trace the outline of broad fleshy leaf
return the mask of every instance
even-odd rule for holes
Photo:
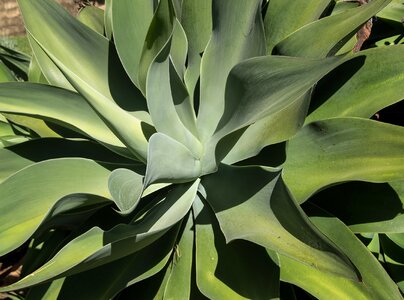
[[[0,238],[2,242],[0,246],[0,255],[3,255],[13,250],[22,244],[31,236],[41,223],[52,206],[60,199],[68,194],[77,193],[88,193],[100,195],[109,198],[109,193],[107,187],[107,182],[109,171],[93,161],[84,159],[65,158],[41,162],[25,168],[4,180],[0,186],[0,192],[1,198],[0,207],[2,211],[6,211],[9,213],[0,215]]]
[[[267,53],[270,54],[275,46],[286,37],[302,27],[310,23],[319,19],[326,9],[333,1],[329,0],[308,0],[304,1],[286,0],[271,0],[266,9],[267,12],[264,19],[265,31],[267,47]]]
[[[303,27],[290,35],[278,44],[275,48],[276,53],[283,55],[302,56],[316,58],[320,58],[332,55],[338,52],[351,37],[355,35],[359,28],[382,9],[392,1],[390,0],[374,0],[366,4],[359,7],[353,8],[335,15],[329,16],[321,19]]]
[[[105,38],[92,30],[74,18],[58,4],[50,0],[45,0],[32,2],[27,0],[20,0],[19,3],[27,30],[32,37],[63,73],[67,79],[85,98],[89,103],[102,117],[123,143],[141,160],[145,160],[147,149],[147,140],[143,133],[141,120],[136,118],[122,108],[133,111],[146,110],[145,102],[140,92],[133,86],[120,64],[117,55],[113,51],[112,44]],[[75,51],[65,51],[65,49],[75,49]],[[52,40],[58,40],[58,43],[53,43]],[[41,16],[48,15],[46,19]],[[89,82],[87,78],[93,78]],[[109,79],[113,77],[113,82]],[[77,60],[78,55],[81,59]],[[130,99],[130,103],[126,102]]]
[[[124,146],[85,100],[81,96],[76,93],[66,90],[46,85],[26,83],[4,83],[0,85],[0,111],[5,113],[16,114],[21,114],[44,119],[62,125],[98,140],[108,145],[124,148]]]
[[[146,37],[147,32],[154,13],[153,4],[153,0],[121,0],[119,1],[112,1],[112,21],[114,37],[114,41],[120,58],[125,69],[133,82],[140,88],[138,76],[139,72],[139,64]]]
[[[0,292],[19,289],[31,286],[59,276],[71,275],[100,266],[119,259],[143,249],[151,244],[161,237],[188,213],[195,198],[197,189],[199,185],[199,179],[192,183],[178,186],[169,193],[163,201],[158,202],[149,212],[136,222],[131,224],[120,224],[108,231],[104,231],[98,227],[94,227],[78,237],[74,239],[61,249],[52,259],[35,271],[14,284],[0,288]]]
[[[80,11],[77,16],[77,19],[90,28],[102,35],[104,34],[104,11],[101,9],[94,6],[87,6],[80,10]]]
[[[223,114],[225,107],[225,90],[227,77],[231,69],[238,63],[245,59],[266,54],[265,39],[262,19],[260,9],[261,1],[257,0],[246,1],[242,0],[212,0],[212,15],[213,19],[212,28],[212,35],[204,52],[201,65],[200,90],[200,103],[197,122],[202,142],[208,140],[213,134]]]
[[[302,203],[315,192],[332,184],[357,180],[373,182],[385,182],[404,179],[404,128],[375,121],[357,118],[335,118],[326,120],[314,122],[307,125],[288,143],[287,158],[283,168],[283,177],[287,185],[298,202]]]
[[[108,185],[112,198],[118,207],[121,214],[128,214],[132,212],[136,207],[139,202],[141,196],[143,191],[143,176],[137,173],[127,169],[120,168],[113,171],[110,176],[108,181]]]
[[[215,215],[211,209],[207,204],[203,204],[200,200],[196,200],[194,204],[196,239],[196,279],[198,287],[203,294],[210,299],[271,299],[279,297],[279,276],[278,267],[274,264],[264,248],[249,242],[242,240],[231,241],[228,245],[220,228]],[[238,274],[249,274],[249,276],[241,278]]]
[[[201,163],[199,158],[194,155],[191,151],[182,144],[173,139],[168,136],[161,133],[155,133],[150,139],[149,144],[148,161],[144,183],[145,187],[147,187],[151,184],[156,183],[174,183],[187,182],[198,178],[201,174]]]
[[[352,280],[358,280],[355,269],[343,253],[317,230],[310,222],[304,213],[291,197],[279,175],[279,171],[261,167],[237,167],[221,165],[217,172],[203,178],[202,184],[206,191],[206,199],[214,211],[227,242],[239,239],[246,240],[281,253],[304,264],[323,271],[339,275]],[[225,188],[232,185],[232,189]]]
[[[306,123],[313,121],[335,117],[360,117],[369,118],[380,110],[387,106],[395,103],[404,99],[404,93],[402,88],[404,73],[404,45],[399,45],[386,48],[379,48],[362,51],[350,57],[347,57],[347,61],[327,75],[316,87],[313,97],[311,112],[306,121]]]
[[[330,298],[338,300],[353,299],[361,299],[365,300],[372,299],[402,299],[401,295],[397,287],[377,260],[344,224],[337,219],[329,218],[311,218],[314,224],[335,243],[341,247],[358,269],[361,275],[361,282],[354,281],[338,276],[318,270],[314,270],[306,265],[299,263],[280,254],[281,275],[281,279],[294,284],[306,290],[319,299],[328,299]]]

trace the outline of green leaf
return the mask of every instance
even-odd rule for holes
[[[194,223],[192,218],[192,214],[189,214],[181,236],[180,235],[179,242],[175,245],[171,262],[167,269],[166,275],[167,277],[167,282],[164,289],[164,299],[179,299],[182,297],[185,299],[190,299],[191,287],[191,277],[193,256],[194,234]]]
[[[350,9],[341,13],[323,18],[308,25],[303,27],[290,35],[278,44],[275,48],[276,53],[283,55],[311,57],[314,58],[320,58],[332,55],[338,52],[351,37],[355,35],[359,28],[379,11],[389,4],[392,0],[374,0],[362,6]]]
[[[0,171],[0,182],[1,182],[11,175],[33,163],[31,160],[24,158],[19,155],[14,153],[11,151],[7,149],[0,149],[0,162],[1,166]]]
[[[221,165],[217,172],[203,178],[202,184],[206,191],[206,198],[216,215],[227,242],[239,239],[246,240],[281,253],[293,259],[323,271],[339,275],[352,280],[358,280],[355,270],[345,255],[322,235],[310,222],[305,214],[290,196],[277,171],[262,167],[237,167]],[[228,189],[229,185],[233,189]]]
[[[327,75],[316,87],[313,97],[312,110],[314,110],[307,118],[306,123],[313,121],[334,117],[360,117],[369,118],[377,112],[387,106],[396,103],[404,98],[404,93],[402,87],[404,62],[404,45],[381,48],[369,49],[347,57],[347,61]]]
[[[317,191],[332,184],[356,180],[374,182],[385,182],[404,179],[404,128],[365,119],[353,118],[336,118],[311,123],[307,125],[288,143],[287,158],[283,168],[283,177],[287,185],[298,202],[302,203],[310,196]]]
[[[271,0],[268,5],[267,11],[264,20],[267,48],[267,53],[270,54],[275,46],[281,41],[293,32],[310,23],[319,19],[322,14],[333,1],[329,0],[308,0],[304,1],[286,0]]]
[[[201,140],[205,142],[212,136],[222,116],[225,109],[225,93],[226,81],[230,71],[236,64],[248,58],[266,54],[264,31],[260,8],[262,1],[256,0],[247,1],[241,0],[212,0],[213,30],[211,38],[206,48],[202,59],[200,85],[200,96],[201,100],[199,109],[197,122]]]
[[[143,98],[139,91],[133,86],[120,64],[116,54],[113,50],[112,44],[105,38],[92,30],[74,18],[58,4],[50,0],[34,1],[18,0],[27,30],[32,37],[58,67],[69,81],[86,99],[89,103],[106,122],[111,129],[128,148],[141,160],[145,160],[147,149],[147,140],[143,133],[142,122],[123,109],[119,105],[125,107],[129,105],[132,111],[146,110],[146,106]],[[58,39],[58,44],[52,41]],[[113,82],[109,78],[114,78]]]
[[[98,227],[94,227],[65,245],[51,260],[34,272],[15,283],[5,287],[0,288],[0,292],[15,290],[31,286],[57,277],[76,274],[116,260],[143,249],[158,239],[171,228],[188,213],[194,200],[199,184],[199,179],[194,182],[189,184],[180,185],[170,191],[166,198],[160,201],[139,220],[131,224],[120,224],[108,231],[104,231]]]
[[[20,76],[24,78],[25,78],[28,71],[29,64],[31,58],[27,54],[8,48],[4,46],[0,45],[0,61],[1,61],[7,65],[9,69],[16,73]]]
[[[95,31],[96,32],[102,35],[104,34],[104,11],[101,9],[94,6],[87,6],[80,10],[80,11],[77,16],[77,19],[84,24]]]
[[[379,183],[379,184],[363,182],[350,182],[330,187],[319,192],[311,197],[307,202],[309,207],[311,203],[317,206],[336,217],[349,226],[350,230],[356,233],[366,233],[370,232],[385,233],[391,233],[404,232],[404,181],[396,181],[391,183]]]
[[[398,26],[402,27],[402,23],[404,14],[404,2],[401,0],[392,0],[386,7],[377,14],[377,17],[386,20],[396,22]]]
[[[16,81],[16,79],[12,72],[7,67],[0,59],[0,82],[11,82]]]
[[[180,298],[191,299],[191,280],[194,280],[192,274],[193,253],[194,233],[192,215],[189,213],[186,217],[187,222],[183,221],[176,243],[173,247],[169,262],[160,273],[146,281],[139,283],[130,293],[142,299],[182,299]]]
[[[315,225],[335,243],[342,248],[358,269],[362,277],[360,282],[351,280],[315,269],[286,257],[287,256],[280,255],[281,273],[281,280],[292,283],[306,290],[319,299],[333,299],[337,300],[354,299],[362,300],[377,299],[402,299],[397,287],[377,260],[344,224],[337,219],[331,218],[311,218]]]
[[[141,90],[145,93],[148,73],[149,68],[152,63],[160,52],[166,45],[169,41],[173,33],[175,16],[174,9],[171,0],[161,0],[154,15],[146,35],[146,40],[143,47],[138,72],[138,79]]]
[[[0,209],[9,213],[0,215],[0,238],[2,242],[0,246],[0,255],[3,255],[15,249],[23,243],[31,236],[41,223],[50,209],[58,200],[66,195],[74,193],[90,193],[99,195],[109,198],[109,193],[107,187],[108,170],[91,160],[67,158],[46,161],[35,164],[19,171],[2,182],[0,186],[0,196],[2,200],[0,203]]]
[[[172,36],[171,51],[171,59],[178,75],[181,79],[184,77],[185,67],[186,62],[187,58],[188,44],[186,33],[178,19],[174,19],[174,26]]]
[[[33,58],[37,63],[47,83],[48,81],[51,85],[69,90],[76,92],[75,88],[71,85],[62,72],[58,67],[49,57],[46,53],[40,46],[36,40],[28,34],[27,37],[29,41],[34,54]]]
[[[252,157],[260,153],[260,151],[267,146],[279,143],[287,140],[291,137],[301,128],[304,123],[306,116],[311,94],[312,93],[304,95],[301,99],[296,100],[291,104],[285,108],[268,116],[263,118],[252,124],[244,131],[234,144],[231,149],[223,159],[222,162],[228,164],[232,164]],[[221,143],[219,143],[216,151],[220,151],[222,147]]]
[[[117,169],[112,172],[109,178],[108,183],[109,190],[112,196],[112,198],[118,207],[121,214],[128,214],[132,212],[136,207],[139,202],[141,196],[143,191],[143,176],[130,170],[121,168],[122,169]]]
[[[212,163],[221,161],[231,149],[226,144],[225,140],[230,139],[234,145],[239,137],[235,133],[235,138],[227,136],[221,141],[225,144],[217,144],[223,137],[230,133],[255,123],[251,129],[246,132],[244,141],[249,142],[247,150],[243,145],[240,150],[235,148],[234,158],[230,157],[228,161],[232,162],[255,154],[265,146],[267,142],[279,142],[290,137],[301,125],[306,112],[309,98],[309,92],[315,83],[330,71],[341,63],[341,58],[328,58],[320,60],[275,56],[268,56],[264,57],[253,58],[239,64],[233,68],[227,80],[225,110],[214,135],[207,146],[205,151],[204,166],[207,170],[212,169]],[[274,123],[280,124],[280,119],[287,124],[276,130],[270,127]],[[255,137],[250,134],[259,134],[260,138]],[[261,131],[267,131],[264,135]],[[242,137],[239,142],[243,141]]]
[[[47,84],[48,82],[44,76],[41,70],[37,60],[34,55],[32,57],[29,68],[28,75],[28,81],[34,83],[42,83]]]
[[[228,79],[226,87],[226,103],[224,113],[216,130],[217,135],[222,136],[251,124],[263,118],[276,113],[284,109],[290,105],[295,101],[301,100],[303,95],[308,92],[315,83],[335,67],[342,61],[338,58],[330,58],[319,60],[315,60],[303,58],[299,58],[275,56],[265,56],[267,57],[254,58],[238,64],[231,72]]]
[[[4,113],[19,114],[40,118],[59,124],[86,135],[108,145],[119,148],[123,148],[124,146],[111,131],[82,97],[76,93],[66,90],[46,85],[26,83],[4,83],[0,85],[0,111]]]
[[[177,236],[178,225],[161,238],[148,246],[128,256],[96,268],[65,278],[59,290],[57,298],[61,300],[78,299],[111,299],[121,290],[135,283],[148,278],[163,269],[171,255],[175,240]],[[77,295],[77,289],[81,291]]]
[[[149,145],[148,160],[144,185],[146,187],[153,183],[176,183],[187,182],[198,178],[201,174],[201,163],[199,158],[194,156],[194,154],[182,144],[173,139],[168,136],[161,133],[156,133],[150,138]]]
[[[113,36],[113,20],[112,22],[113,16],[113,12],[112,14],[113,6],[112,8],[113,1],[111,0],[105,0],[105,4],[104,21],[104,29],[106,37],[110,40],[112,40]]]
[[[264,248],[249,242],[242,240],[237,240],[227,244],[225,239],[214,214],[209,206],[203,204],[200,200],[196,200],[194,204],[196,236],[196,277],[198,288],[204,295],[210,299],[272,299],[279,296],[279,272],[278,268],[271,260]]]
[[[149,69],[147,81],[146,91],[148,107],[152,118],[153,123],[158,132],[163,133],[181,143],[189,149],[196,156],[200,155],[202,147],[196,137],[197,133],[195,121],[195,115],[187,93],[180,80],[172,64],[169,56],[170,44],[167,44],[152,63]],[[182,119],[179,113],[181,113]]]
[[[153,0],[121,0],[119,1],[112,1],[112,21],[114,37],[114,42],[116,46],[118,54],[127,73],[135,84],[140,88],[139,80],[138,76],[139,72],[139,65],[143,47],[145,42],[148,29],[153,17]]]
[[[200,72],[201,58],[200,54],[204,51],[210,37],[212,30],[212,0],[197,1],[191,0],[183,0],[182,5],[181,23],[187,36],[188,44],[188,66],[184,76],[184,80],[190,96],[191,102],[193,104],[195,89],[199,78]]]

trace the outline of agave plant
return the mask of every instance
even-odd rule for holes
[[[326,0],[289,1],[233,0],[123,0],[107,1],[105,12],[93,7],[86,7],[76,19],[51,0],[18,0],[34,55],[28,75],[31,82],[8,82],[0,84],[0,110],[4,115],[4,127],[17,133],[23,139],[1,148],[0,219],[0,256],[9,253],[23,245],[29,248],[23,261],[22,278],[16,283],[0,288],[0,292],[30,288],[26,299],[200,299],[267,299],[292,297],[296,285],[321,299],[402,299],[397,284],[399,276],[390,277],[373,253],[379,253],[381,241],[391,240],[402,247],[404,186],[404,128],[369,119],[378,111],[403,99],[404,46],[396,45],[352,53],[356,32],[373,16],[397,3],[387,0],[374,0],[364,5]],[[400,267],[403,260],[381,250],[380,261],[388,257]],[[398,23],[386,13],[386,19]]]

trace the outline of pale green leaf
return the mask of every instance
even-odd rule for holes
[[[153,123],[158,132],[163,133],[181,143],[194,153],[195,156],[200,155],[201,150],[201,146],[196,137],[196,133],[195,116],[186,91],[183,87],[172,64],[169,56],[170,44],[167,44],[150,66],[147,81],[146,91],[148,107],[150,112]],[[181,113],[182,118],[181,119],[179,113]]]
[[[90,193],[100,195],[105,197],[109,197],[107,182],[109,171],[93,161],[84,159],[67,158],[45,161],[29,166],[9,177],[0,184],[0,193],[2,201],[0,203],[0,209],[9,213],[0,215],[0,238],[2,242],[0,246],[0,255],[3,255],[15,249],[23,243],[31,236],[41,223],[52,206],[60,199],[66,195],[74,193]]]
[[[128,169],[119,168],[113,171],[110,176],[108,181],[108,185],[112,198],[118,207],[121,214],[127,214],[132,212],[136,207],[139,202],[141,196],[143,191],[143,176]]]
[[[84,24],[95,31],[96,32],[102,35],[104,34],[104,11],[101,9],[94,6],[87,6],[80,10],[80,11],[77,16],[77,19]]]
[[[140,59],[145,41],[147,32],[153,16],[153,0],[120,0],[118,1],[112,1],[112,21],[114,37],[114,41],[120,58],[125,69],[133,82],[140,88],[138,77]]]
[[[0,111],[4,113],[17,114],[21,114],[51,121],[77,131],[106,144],[111,146],[124,148],[124,146],[99,117],[87,102],[81,96],[76,93],[66,90],[46,85],[26,83],[2,83],[0,91]]]
[[[145,160],[147,149],[147,141],[144,135],[141,121],[130,114],[126,110],[135,111],[147,109],[142,95],[130,81],[120,64],[116,54],[113,50],[112,44],[105,38],[92,30],[74,18],[58,4],[50,0],[45,0],[32,2],[27,0],[20,0],[19,4],[27,30],[32,37],[58,67],[69,81],[86,99],[125,145],[141,160]],[[58,43],[52,41],[57,39]],[[67,52],[66,49],[73,49]]]
[[[145,93],[149,67],[163,48],[167,45],[173,33],[175,16],[174,9],[171,0],[161,0],[158,5],[157,9],[149,27],[147,33],[145,42],[142,51],[138,71],[138,79],[141,90]]]
[[[198,178],[201,174],[201,163],[199,158],[194,156],[194,154],[182,144],[173,139],[168,136],[161,133],[157,133],[150,137],[148,155],[148,160],[144,184],[146,188],[153,183],[172,183],[187,182]]]
[[[225,109],[225,95],[226,81],[230,71],[235,65],[243,60],[253,57],[266,54],[263,23],[260,10],[262,1],[256,0],[245,1],[245,0],[212,0],[213,31],[211,38],[206,48],[202,59],[200,83],[200,103],[197,122],[201,139],[204,143],[212,136],[222,116]]]
[[[195,1],[193,0],[183,0],[182,7],[181,23],[187,36],[188,44],[188,66],[184,78],[190,97],[192,104],[193,102],[195,89],[199,78],[200,72],[201,57],[200,55],[204,50],[209,40],[212,30],[212,0]]]
[[[169,193],[164,200],[159,202],[139,220],[135,223],[129,224],[120,224],[108,231],[104,231],[98,227],[94,227],[65,245],[53,258],[44,265],[29,275],[23,278],[17,282],[8,286],[0,288],[0,292],[19,289],[38,284],[61,275],[70,275],[94,268],[121,258],[145,248],[161,237],[180,220],[188,213],[194,200],[200,180],[196,180],[195,182],[178,186]]]

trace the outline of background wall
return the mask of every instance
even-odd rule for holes
[[[0,0],[0,36],[10,36],[21,35],[25,33],[22,18],[21,18],[16,0]],[[80,4],[90,1],[66,0],[55,0],[58,2],[63,4],[72,14],[76,14],[79,8]],[[92,2],[98,2],[95,4],[103,4],[104,1],[91,1]],[[32,1],[38,1],[34,0]]]

